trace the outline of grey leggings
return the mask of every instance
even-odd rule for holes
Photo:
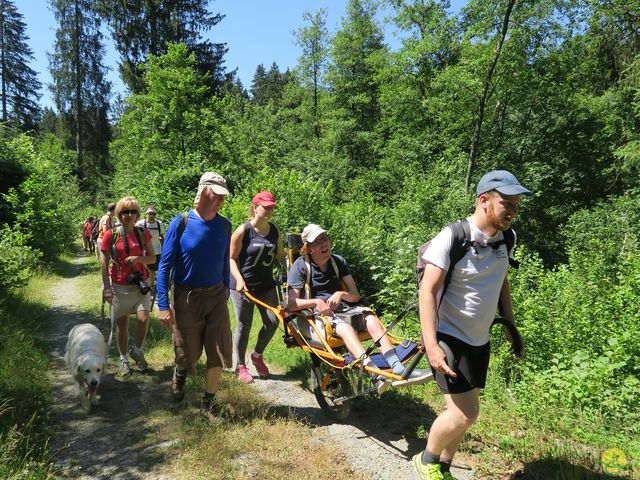
[[[277,329],[279,321],[273,312],[248,300],[245,296],[235,290],[231,290],[230,294],[236,315],[237,323],[234,335],[234,347],[236,351],[238,365],[244,365],[247,347],[253,318],[254,307],[256,305],[261,315],[263,324],[259,332],[255,350],[259,354],[263,353]],[[269,305],[276,306],[278,303],[277,294],[275,288],[270,290],[254,294],[252,295],[258,299]]]

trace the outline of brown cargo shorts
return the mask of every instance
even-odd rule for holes
[[[176,363],[179,367],[192,372],[204,349],[207,358],[206,367],[211,368],[217,367],[228,368],[232,365],[232,339],[227,301],[228,289],[221,283],[211,287],[203,288],[193,288],[182,285],[175,285],[174,296],[175,319],[176,325],[173,332],[173,340]]]

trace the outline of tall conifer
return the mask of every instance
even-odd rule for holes
[[[51,89],[57,111],[64,120],[73,137],[69,146],[75,148],[77,156],[76,172],[87,189],[91,190],[98,176],[108,171],[107,148],[111,135],[108,119],[110,84],[106,79],[107,68],[103,64],[104,48],[100,31],[101,20],[93,8],[93,3],[89,0],[51,0],[51,5],[58,24],[54,49],[54,53],[49,55],[50,71],[53,78]]]
[[[40,110],[37,102],[41,96],[40,92],[41,84],[38,80],[36,72],[29,67],[29,62],[33,60],[33,52],[27,44],[28,37],[25,32],[26,28],[23,18],[11,0],[0,0],[0,63],[2,118],[3,122],[17,125],[25,129],[30,129],[34,127],[40,114]]]
[[[211,15],[207,8],[208,0],[130,0],[126,2],[119,0],[98,0],[97,5],[101,13],[108,21],[115,46],[121,57],[119,68],[122,79],[133,93],[142,93],[144,88],[141,66],[149,54],[157,56],[166,53],[168,44],[183,43],[196,55],[196,67],[202,75],[208,72],[210,85],[214,91],[219,90],[225,81],[224,62],[223,57],[227,50],[225,44],[212,42],[202,39],[202,34],[210,30],[225,17],[219,14]]]

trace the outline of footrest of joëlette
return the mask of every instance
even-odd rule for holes
[[[418,352],[418,346],[415,342],[405,341],[395,347],[396,353],[401,362],[405,363],[409,359],[416,353]],[[369,356],[378,369],[385,370],[390,369],[391,367],[386,360],[383,354],[379,353]],[[344,357],[345,364],[352,364],[356,359],[350,354],[346,354]]]

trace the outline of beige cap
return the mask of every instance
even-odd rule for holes
[[[303,230],[302,235],[302,239],[304,243],[311,243],[315,241],[317,237],[323,233],[328,232],[319,225],[315,224],[308,224]]]
[[[226,180],[220,175],[216,173],[212,172],[205,172],[201,177],[198,186],[197,192],[194,201],[194,206],[198,205],[202,192],[205,188],[210,187],[214,193],[221,195],[229,195],[229,192],[227,188]]]
[[[201,177],[199,183],[199,191],[201,187],[210,186],[215,193],[221,195],[229,195],[225,178],[218,174],[213,172],[205,172]]]

